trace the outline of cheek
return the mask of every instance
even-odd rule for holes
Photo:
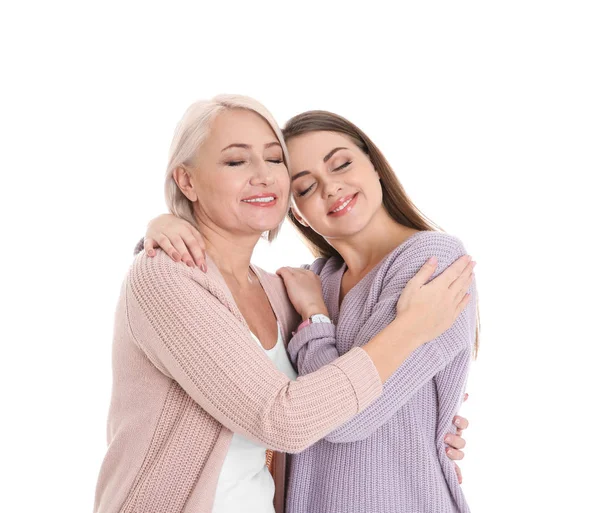
[[[289,173],[285,167],[281,172],[277,173],[277,178],[278,184],[282,190],[290,190],[291,180]]]
[[[382,204],[383,193],[381,183],[378,178],[377,178],[372,187],[374,196],[378,204]]]
[[[291,183],[289,175],[286,169],[285,171],[277,174],[276,185],[282,197],[286,200],[288,199],[291,192]]]
[[[307,223],[310,226],[318,230],[319,226],[328,219],[324,216],[322,205],[319,205],[318,198],[311,197],[301,202],[301,208],[296,207],[301,216]]]
[[[200,184],[200,191],[199,195],[201,199],[201,203],[214,209],[220,205],[230,205],[237,202],[241,190],[243,185],[237,177],[223,173],[218,176],[210,180],[203,180]]]
[[[378,176],[374,171],[370,171],[368,176],[363,175],[360,181],[361,184],[361,188],[367,196],[370,202],[381,203],[382,197],[382,190],[381,183]]]

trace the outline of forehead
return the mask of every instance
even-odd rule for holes
[[[254,146],[261,146],[277,140],[278,139],[267,121],[255,112],[243,109],[228,109],[219,113],[212,124],[208,138],[206,140],[206,145],[218,148],[219,151],[223,148],[231,144],[236,143],[246,144]]]
[[[315,131],[291,138],[287,144],[291,160],[293,166],[313,165],[318,161],[322,161],[323,157],[336,147],[343,147],[351,149],[356,149],[355,145],[349,138],[342,134],[336,132],[322,131]]]

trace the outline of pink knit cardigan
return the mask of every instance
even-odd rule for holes
[[[100,470],[94,510],[99,513],[134,512],[153,513],[209,513],[212,508],[216,484],[233,431],[274,450],[291,453],[302,451],[362,410],[381,394],[382,386],[377,370],[364,350],[357,347],[315,372],[292,381],[279,371],[251,337],[248,327],[216,266],[209,258],[207,274],[173,261],[160,250],[153,259],[140,252],[124,280],[116,313],[113,349],[113,389],[108,421],[108,450]],[[288,340],[297,319],[279,277],[254,268]]]

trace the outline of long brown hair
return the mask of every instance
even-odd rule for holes
[[[442,228],[431,221],[419,210],[409,198],[389,163],[380,150],[368,136],[359,128],[348,120],[336,114],[327,111],[315,110],[305,112],[292,117],[286,124],[282,130],[286,142],[293,138],[307,133],[319,131],[335,132],[346,136],[368,156],[380,177],[382,192],[382,203],[389,215],[398,223],[404,226],[423,231],[438,231],[445,232]],[[297,221],[290,208],[288,218],[300,233],[304,241],[315,256],[322,257],[341,256],[321,235]],[[476,357],[479,346],[479,309],[477,304],[477,314],[475,352]]]

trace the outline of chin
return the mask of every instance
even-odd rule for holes
[[[252,219],[244,219],[252,228],[263,231],[272,230],[278,227],[282,223],[285,218],[285,212],[280,213],[272,212],[267,215]]]
[[[253,234],[256,235],[260,236],[262,238],[268,238],[268,235],[270,231],[275,230],[277,229],[279,225],[274,225],[276,226],[272,226],[260,228],[251,227]]]
[[[270,220],[270,222],[248,223],[250,227],[253,231],[263,233],[272,230],[277,229],[283,220],[283,218],[276,220]]]
[[[369,223],[363,219],[351,218],[349,217],[346,222],[340,223],[336,223],[335,227],[328,226],[324,231],[326,233],[319,233],[325,237],[336,238],[353,236],[361,232],[367,228]]]

